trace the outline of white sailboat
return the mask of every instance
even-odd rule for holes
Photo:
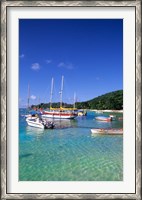
[[[42,117],[52,118],[63,119],[74,119],[77,115],[75,111],[76,110],[74,106],[74,108],[63,108],[62,105],[62,100],[63,88],[64,80],[64,76],[62,76],[61,86],[60,95],[60,107],[58,108],[52,108],[52,102],[53,88],[54,80],[52,77],[51,86],[50,101],[50,109],[49,111],[45,110],[42,115]]]

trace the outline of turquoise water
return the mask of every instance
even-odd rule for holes
[[[92,135],[90,129],[95,127],[97,128],[101,127],[106,128],[118,128],[123,127],[122,121],[102,122],[97,122],[94,118],[96,114],[93,112],[88,112],[88,115],[83,117],[78,117],[74,120],[67,120],[55,121],[56,125],[56,129],[50,130],[43,130],[36,128],[27,126],[25,119],[20,115],[26,111],[21,109],[20,108],[19,119],[19,180],[22,181],[123,181],[123,136],[96,136]]]

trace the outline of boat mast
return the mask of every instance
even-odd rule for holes
[[[54,79],[52,77],[51,83],[51,87],[50,100],[50,110],[52,107],[52,102],[53,90]]]
[[[29,110],[30,97],[30,87],[28,83],[28,92],[27,103],[27,107]]]
[[[40,106],[40,97],[38,97],[38,109]]]
[[[62,107],[62,96],[63,88],[64,80],[64,76],[62,76],[61,86],[60,97],[60,110]]]
[[[72,108],[76,109],[75,108],[76,97],[76,93],[74,93],[74,107]]]

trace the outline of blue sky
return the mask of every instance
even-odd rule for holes
[[[59,101],[59,94],[62,74],[64,78],[63,102],[73,103],[74,94],[75,92],[77,101],[86,101],[103,94],[121,89],[123,89],[123,19],[20,19],[19,22],[19,97],[20,107],[27,105],[28,87],[28,83],[30,86],[30,104],[35,104],[45,102],[49,102],[50,96],[51,79],[54,78],[54,82],[53,101]]]

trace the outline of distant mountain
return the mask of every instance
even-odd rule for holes
[[[94,109],[103,110],[108,109],[119,110],[123,109],[123,90],[119,90],[117,91],[116,91],[108,93],[105,94],[97,97],[91,100],[83,102],[78,102],[76,103],[76,107],[82,109],[80,108],[84,109],[86,108],[90,109]]]
[[[112,110],[119,110],[123,109],[123,90],[119,90],[117,91],[111,92],[97,97],[88,101],[82,102],[76,102],[76,104],[75,104],[77,109],[90,109],[107,110],[105,109]],[[49,103],[46,104],[42,103],[38,105],[32,105],[31,108],[37,107],[38,108],[43,108],[43,109],[51,107]],[[58,108],[60,104],[59,102],[57,103],[52,103],[52,107],[57,108]],[[73,107],[73,105],[65,103],[63,103],[63,107]]]

